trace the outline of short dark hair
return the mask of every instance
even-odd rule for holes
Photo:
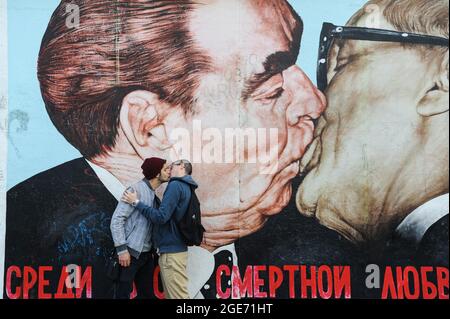
[[[165,0],[161,1],[147,0],[62,0],[60,4],[52,16],[42,42],[38,62],[38,77],[44,102],[48,113],[53,123],[61,134],[88,159],[107,153],[114,147],[118,132],[120,109],[125,96],[135,90],[146,90],[157,94],[162,101],[171,105],[183,107],[185,114],[191,111],[195,101],[194,92],[198,88],[200,75],[210,68],[210,57],[197,48],[188,28],[189,14],[198,3],[191,0]],[[70,4],[78,5],[80,9],[80,27],[69,28],[66,25],[67,14],[65,8]]]
[[[185,170],[187,175],[192,175],[193,171],[193,168],[191,163],[189,162],[185,163],[184,164]]]

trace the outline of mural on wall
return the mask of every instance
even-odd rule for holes
[[[322,31],[314,35],[317,53],[317,86],[300,66],[309,19],[301,9],[311,5],[311,1],[261,0],[62,0],[49,18],[42,39],[35,69],[47,118],[40,124],[54,127],[81,156],[40,172],[10,187],[6,197],[6,229],[3,298],[114,298],[115,285],[107,276],[106,263],[114,247],[110,220],[125,190],[144,178],[141,166],[146,158],[159,157],[172,163],[182,159],[190,160],[202,211],[202,223],[206,230],[201,246],[188,247],[188,289],[190,298],[339,298],[448,299],[449,279],[448,191],[449,155],[448,0],[371,0],[346,13],[347,24],[321,18]],[[148,288],[152,298],[164,298],[157,255],[149,264],[152,280]],[[21,146],[9,137],[8,151],[20,154]],[[329,6],[348,8],[352,0],[340,0]],[[155,192],[162,200],[166,184]],[[15,175],[13,166],[8,165],[8,175]],[[10,114],[21,114],[10,107]]]

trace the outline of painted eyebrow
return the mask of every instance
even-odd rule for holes
[[[245,84],[245,88],[242,94],[242,98],[245,102],[252,95],[256,89],[273,76],[280,73],[284,71],[296,63],[296,55],[290,52],[277,52],[269,56],[268,56],[263,64],[265,71],[261,73],[254,74],[247,80]]]

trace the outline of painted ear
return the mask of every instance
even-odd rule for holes
[[[151,146],[157,149],[163,148],[167,141],[166,133],[163,121],[163,114],[166,108],[164,103],[160,101],[157,95],[148,91],[133,91],[124,98],[122,105],[120,117],[120,124],[127,138],[135,148],[139,148]]]
[[[328,80],[328,84],[330,84],[330,83],[336,74],[336,70],[339,53],[340,49],[338,45],[334,44],[331,48],[329,53],[328,64],[327,76]]]
[[[429,117],[441,114],[449,111],[449,55],[447,51],[447,54],[442,58],[440,67],[437,76],[434,81],[434,83],[430,83],[430,88],[425,94],[419,103],[417,107],[417,111],[420,115],[425,117]]]

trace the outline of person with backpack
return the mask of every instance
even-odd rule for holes
[[[192,213],[192,207],[199,206],[192,203],[191,199],[196,199],[195,190],[199,187],[192,177],[192,164],[186,160],[180,160],[172,163],[171,173],[171,177],[159,209],[147,205],[138,198],[139,193],[126,191],[121,200],[134,206],[156,227],[154,233],[154,241],[160,255],[159,262],[163,286],[166,299],[189,299],[187,268],[188,250],[189,242],[183,234],[180,225],[184,225],[183,217],[192,215],[198,217],[200,222],[200,212]]]
[[[119,274],[115,284],[115,291],[114,298],[119,299],[130,299],[134,282],[136,286],[137,294],[138,299],[152,299],[152,289],[153,267],[152,226],[151,222],[140,214],[136,208],[122,202],[119,202],[111,220],[110,228],[120,268]],[[158,158],[150,158],[145,160],[142,166],[142,173],[146,177],[129,188],[140,193],[142,202],[155,208],[159,207],[160,201],[155,192],[161,185],[169,181],[171,169],[166,160]]]

